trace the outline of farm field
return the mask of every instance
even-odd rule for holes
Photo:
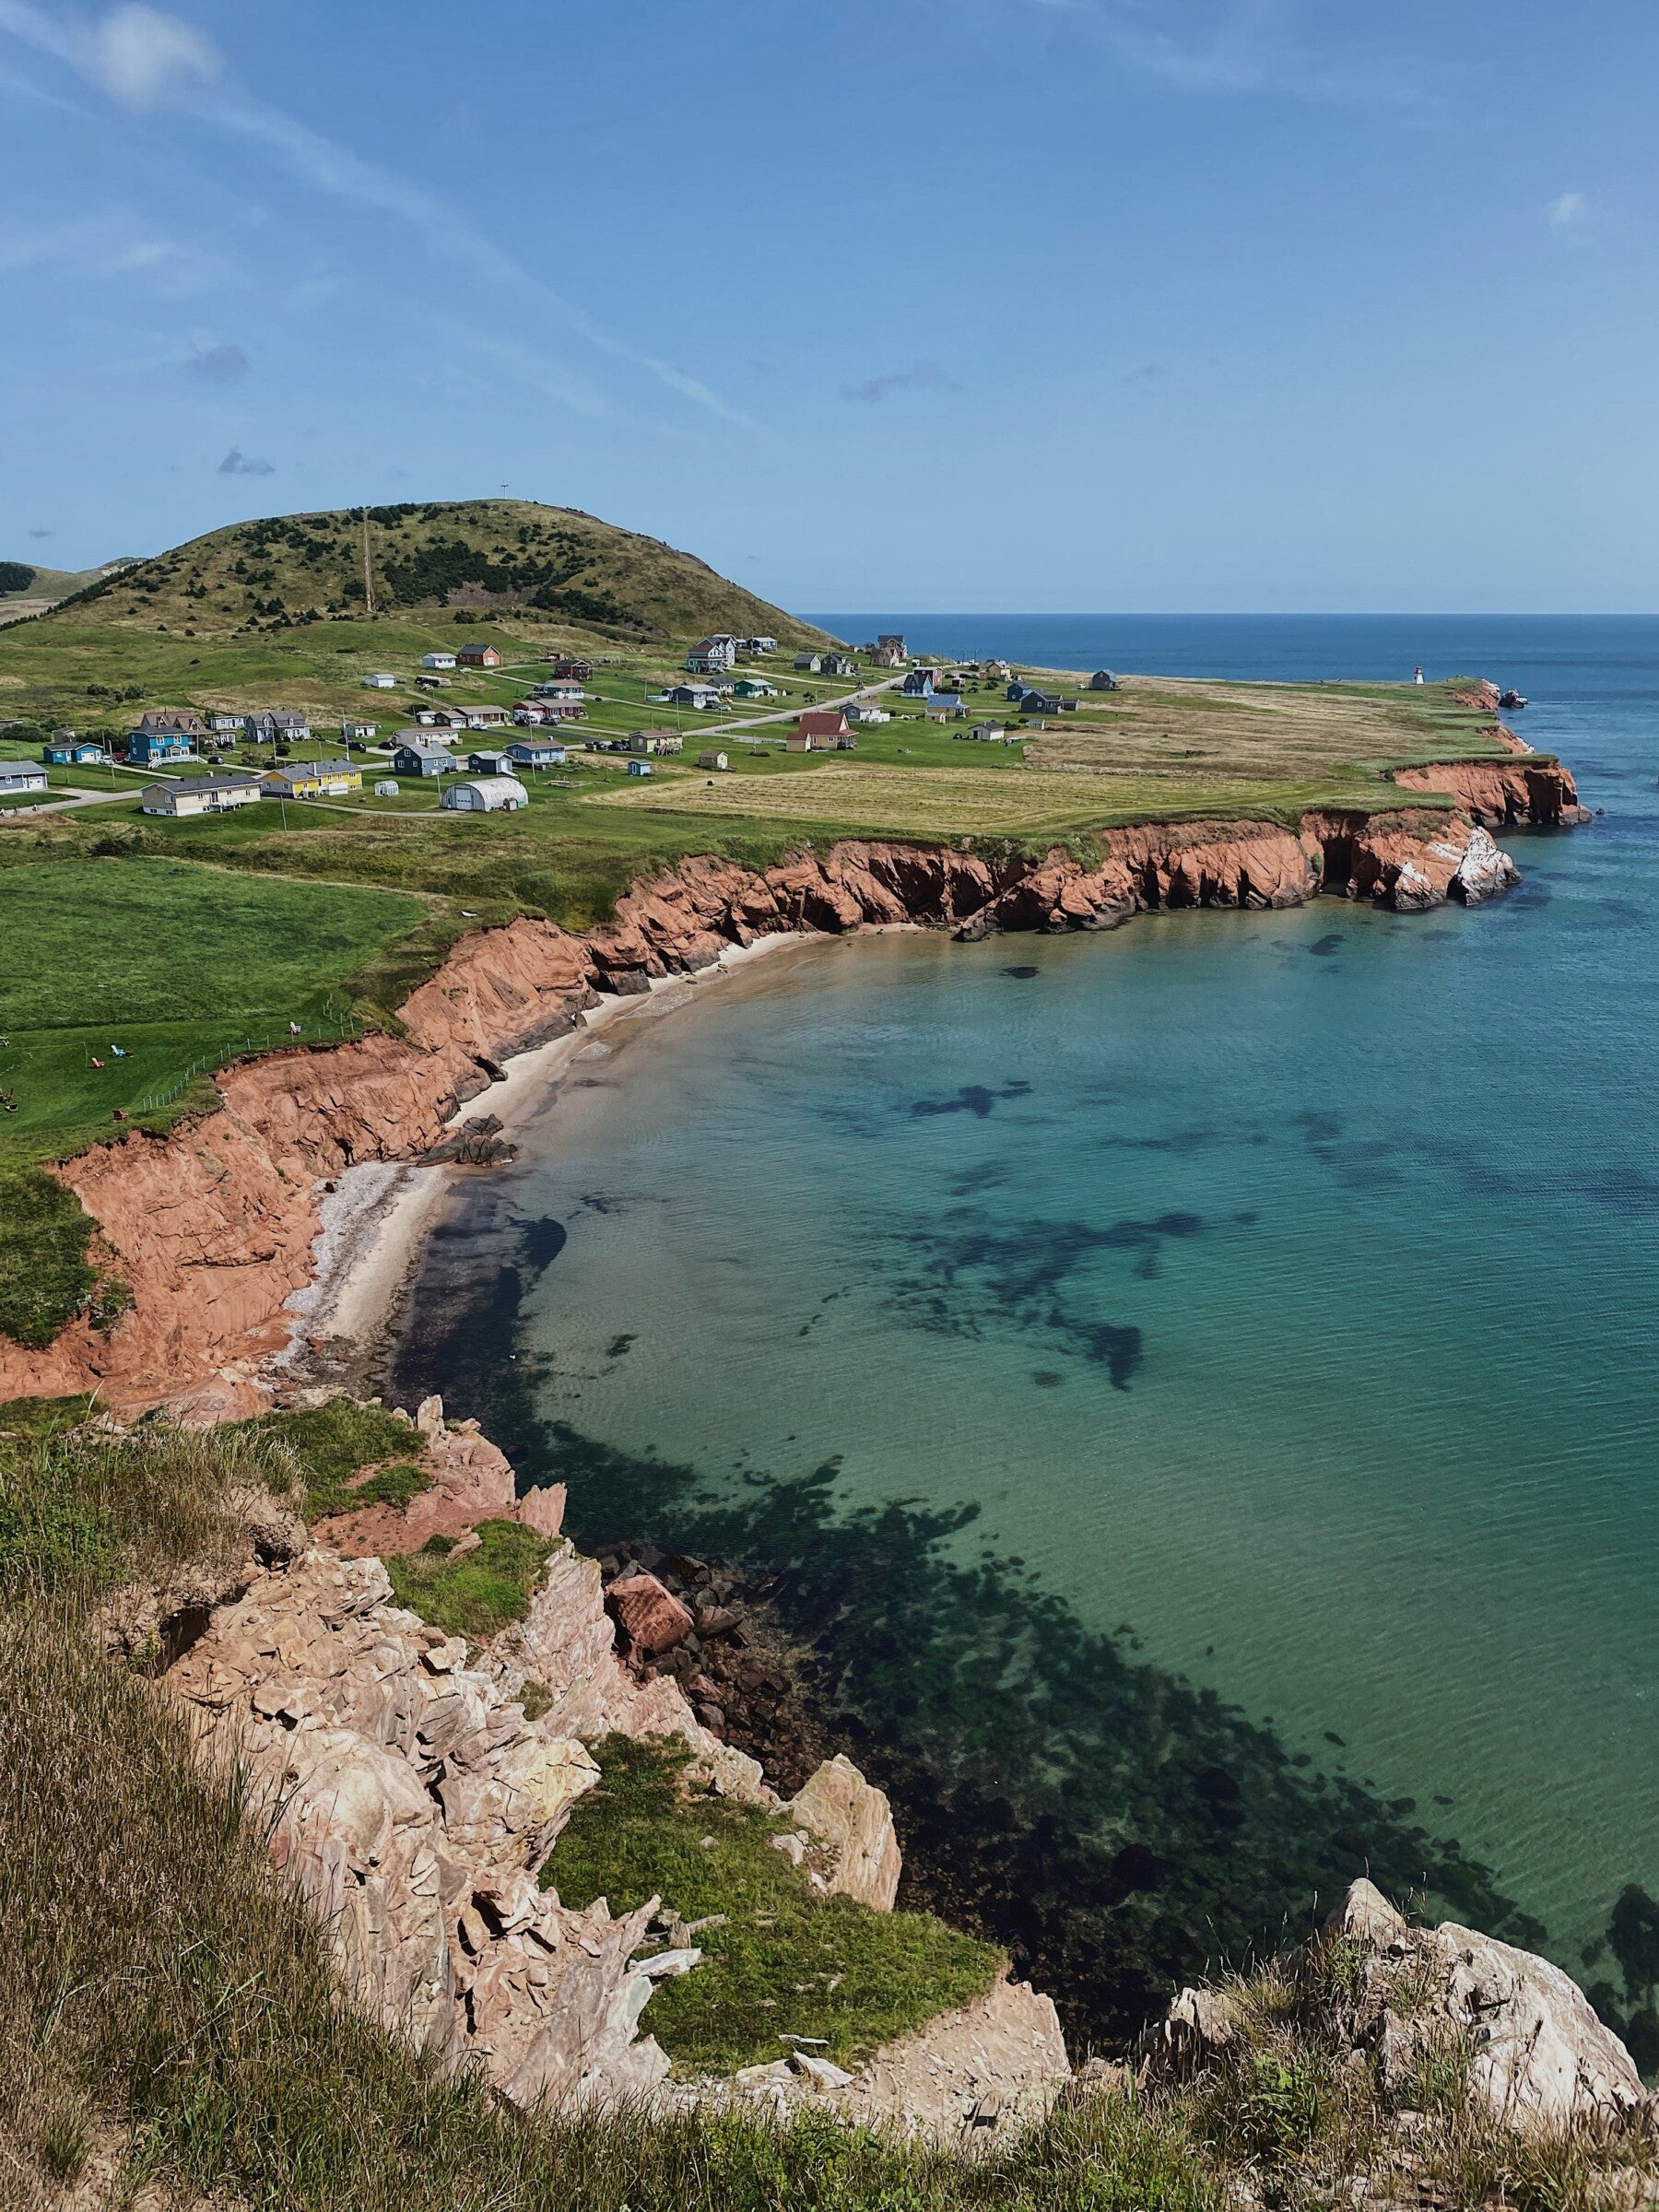
[[[0,981],[0,1085],[17,1109],[0,1113],[0,1173],[112,1135],[114,1109],[140,1123],[164,1121],[193,1077],[241,1053],[288,1042],[290,1020],[309,1038],[348,1034],[353,1012],[343,981],[428,919],[425,902],[395,892],[293,883],[226,874],[180,861],[60,859],[0,872],[0,941],[30,947],[29,961],[9,962]]]

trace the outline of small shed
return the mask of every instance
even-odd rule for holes
[[[373,787],[373,794],[377,797],[387,798],[400,795],[400,785],[393,779],[382,779],[376,782]]]
[[[425,653],[422,657],[422,666],[429,670],[453,669],[457,665],[456,653],[449,651],[435,651]]]
[[[398,679],[394,674],[388,672],[375,672],[364,677],[362,680],[363,688],[383,690],[395,689]]]
[[[442,792],[441,805],[443,809],[474,812],[514,811],[528,806],[528,794],[524,786],[513,776],[491,774],[467,778],[448,784]]]
[[[700,753],[698,757],[698,764],[700,768],[721,771],[728,771],[730,764],[728,755],[723,751],[708,751]]]
[[[797,673],[817,674],[822,667],[822,656],[812,652],[803,652],[794,655],[793,666]]]
[[[470,775],[488,777],[512,774],[513,764],[505,749],[477,750],[468,755],[466,764]]]
[[[640,759],[632,759],[628,763],[628,774],[632,777],[650,777],[653,772],[653,767],[651,761]]]

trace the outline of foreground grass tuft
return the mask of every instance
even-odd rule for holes
[[[635,1909],[654,1894],[688,1923],[721,1916],[692,1938],[706,1955],[692,1975],[663,1983],[651,2007],[651,2030],[683,2071],[720,2073],[785,2055],[784,2034],[825,2039],[830,2057],[844,2065],[983,1993],[1003,1965],[1001,1953],[922,1912],[879,1913],[844,1898],[825,1898],[773,1843],[790,1823],[683,1785],[684,1748],[616,1737],[598,1747],[604,1783],[581,1801],[542,1877],[568,1906],[583,1907],[604,1895],[615,1912]]]
[[[237,1432],[261,1436],[285,1446],[294,1456],[306,1480],[304,1515],[312,1520],[366,1502],[407,1503],[407,1499],[396,1494],[419,1469],[401,1466],[394,1470],[403,1480],[393,1485],[378,1475],[370,1481],[383,1484],[379,1496],[352,1487],[352,1477],[382,1462],[406,1461],[419,1443],[408,1421],[379,1405],[366,1405],[339,1394],[321,1406],[283,1409],[239,1425]],[[417,1488],[428,1488],[430,1477],[425,1477]]]

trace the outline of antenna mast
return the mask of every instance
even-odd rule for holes
[[[370,550],[369,512],[366,504],[362,511],[363,546],[363,571],[366,617],[371,619],[374,614],[374,606]]]

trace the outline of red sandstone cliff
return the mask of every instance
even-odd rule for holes
[[[0,1398],[100,1388],[117,1407],[171,1403],[218,1416],[259,1402],[253,1370],[288,1337],[285,1301],[310,1276],[319,1181],[357,1161],[420,1159],[461,1105],[488,1088],[499,1062],[569,1030],[601,993],[643,992],[652,979],[711,965],[726,947],[784,931],[842,932],[873,923],[924,923],[972,938],[996,929],[1112,928],[1138,912],[1165,907],[1278,908],[1300,904],[1323,888],[1411,909],[1485,896],[1514,877],[1512,864],[1463,816],[1406,807],[1389,816],[1310,814],[1298,833],[1260,822],[1137,826],[1103,836],[1104,859],[1092,869],[1058,850],[1042,860],[854,841],[756,873],[720,858],[693,858],[628,893],[612,922],[580,937],[533,919],[467,935],[400,1010],[407,1034],[271,1055],[228,1070],[218,1081],[223,1109],[159,1139],[137,1134],[74,1158],[58,1171],[96,1222],[113,1265],[133,1289],[133,1307],[106,1335],[77,1321],[42,1353],[0,1340]],[[1400,775],[1453,779],[1411,788],[1453,791],[1473,806],[1527,806],[1500,819],[1578,819],[1571,781],[1562,770],[1472,762]]]
[[[1551,826],[1588,819],[1588,811],[1580,805],[1573,779],[1564,766],[1522,759],[1512,761],[1470,760],[1437,763],[1395,771],[1394,781],[1404,790],[1449,794],[1487,828],[1532,824]]]

